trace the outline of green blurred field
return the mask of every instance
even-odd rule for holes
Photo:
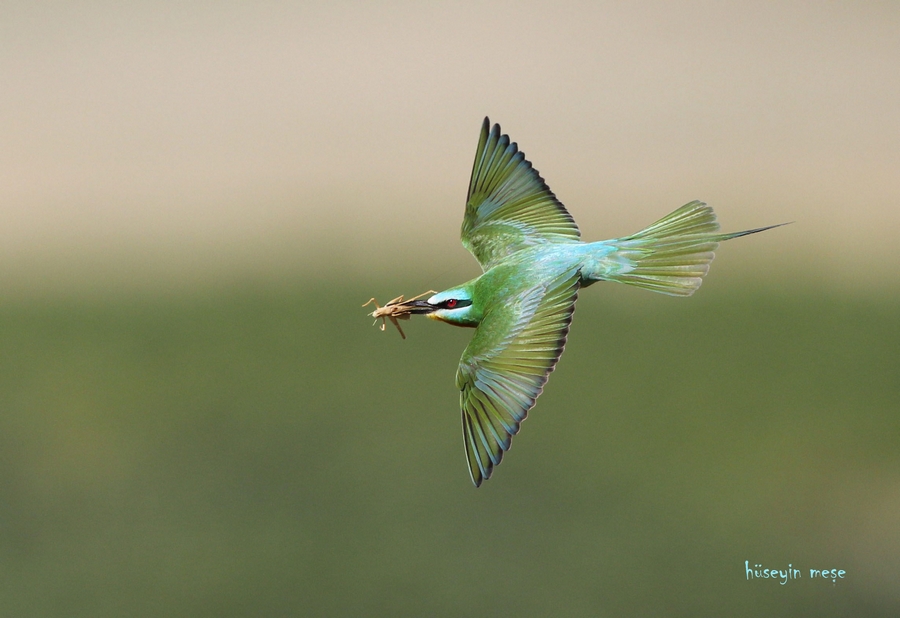
[[[900,299],[892,294],[863,296],[833,290],[713,280],[690,300],[673,299],[607,284],[583,291],[566,353],[506,459],[485,487],[473,489],[466,471],[453,377],[470,332],[418,319],[406,326],[407,340],[374,329],[359,305],[370,296],[417,292],[406,282],[260,284],[166,295],[4,301],[0,313],[0,616],[19,616],[889,616],[900,613]],[[746,581],[744,560],[774,568],[842,568],[849,573],[844,581]]]

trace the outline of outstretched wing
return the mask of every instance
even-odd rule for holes
[[[495,124],[491,130],[487,116],[483,123],[469,186],[466,208],[462,229],[462,243],[476,258],[485,270],[507,255],[528,246],[545,242],[574,242],[579,240],[580,233],[572,217],[551,191],[542,178],[508,135],[501,135],[500,125]]]
[[[541,285],[527,289],[510,302],[499,305],[484,317],[461,360],[456,379],[460,394],[464,440],[471,478],[476,487],[491,476],[494,466],[498,465],[525,417],[535,402],[564,349],[577,295],[579,276],[570,274],[550,286]]]

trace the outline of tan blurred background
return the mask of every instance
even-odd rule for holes
[[[0,23],[0,618],[8,616],[657,616],[900,616],[900,382],[900,248],[900,3],[451,3],[98,2],[4,3]],[[479,272],[457,237],[478,130],[485,114],[516,139],[591,240],[630,234],[693,198],[713,204],[726,231],[795,220],[795,224],[725,245],[702,291],[686,302],[622,286],[597,286],[582,294],[565,355],[496,476],[476,491],[466,474],[453,372],[471,333],[417,319],[403,325],[409,338],[375,330],[362,302],[447,287]],[[846,569],[847,581],[749,581],[744,561],[779,567]]]
[[[396,268],[413,253],[418,263],[476,269],[457,243],[462,204],[480,123],[485,114],[511,134],[571,211],[589,240],[630,233],[692,198],[713,203],[726,230],[796,220],[796,225],[735,249],[751,269],[792,271],[829,280],[896,286],[900,219],[900,5],[894,2],[848,3],[691,2],[687,3],[311,3],[26,2],[5,4],[0,31],[0,275],[7,290],[50,289],[93,281],[114,285],[159,280],[191,280],[235,271],[265,272],[277,265],[292,272],[324,275]]]

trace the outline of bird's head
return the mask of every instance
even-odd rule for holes
[[[426,302],[430,310],[424,312],[430,318],[458,326],[473,327],[477,326],[479,321],[473,309],[473,302],[472,293],[469,286],[461,286],[443,291],[433,295]]]

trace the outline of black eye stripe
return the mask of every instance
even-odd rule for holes
[[[469,306],[473,303],[470,299],[448,299],[437,304],[441,307],[449,309],[455,309]]]

